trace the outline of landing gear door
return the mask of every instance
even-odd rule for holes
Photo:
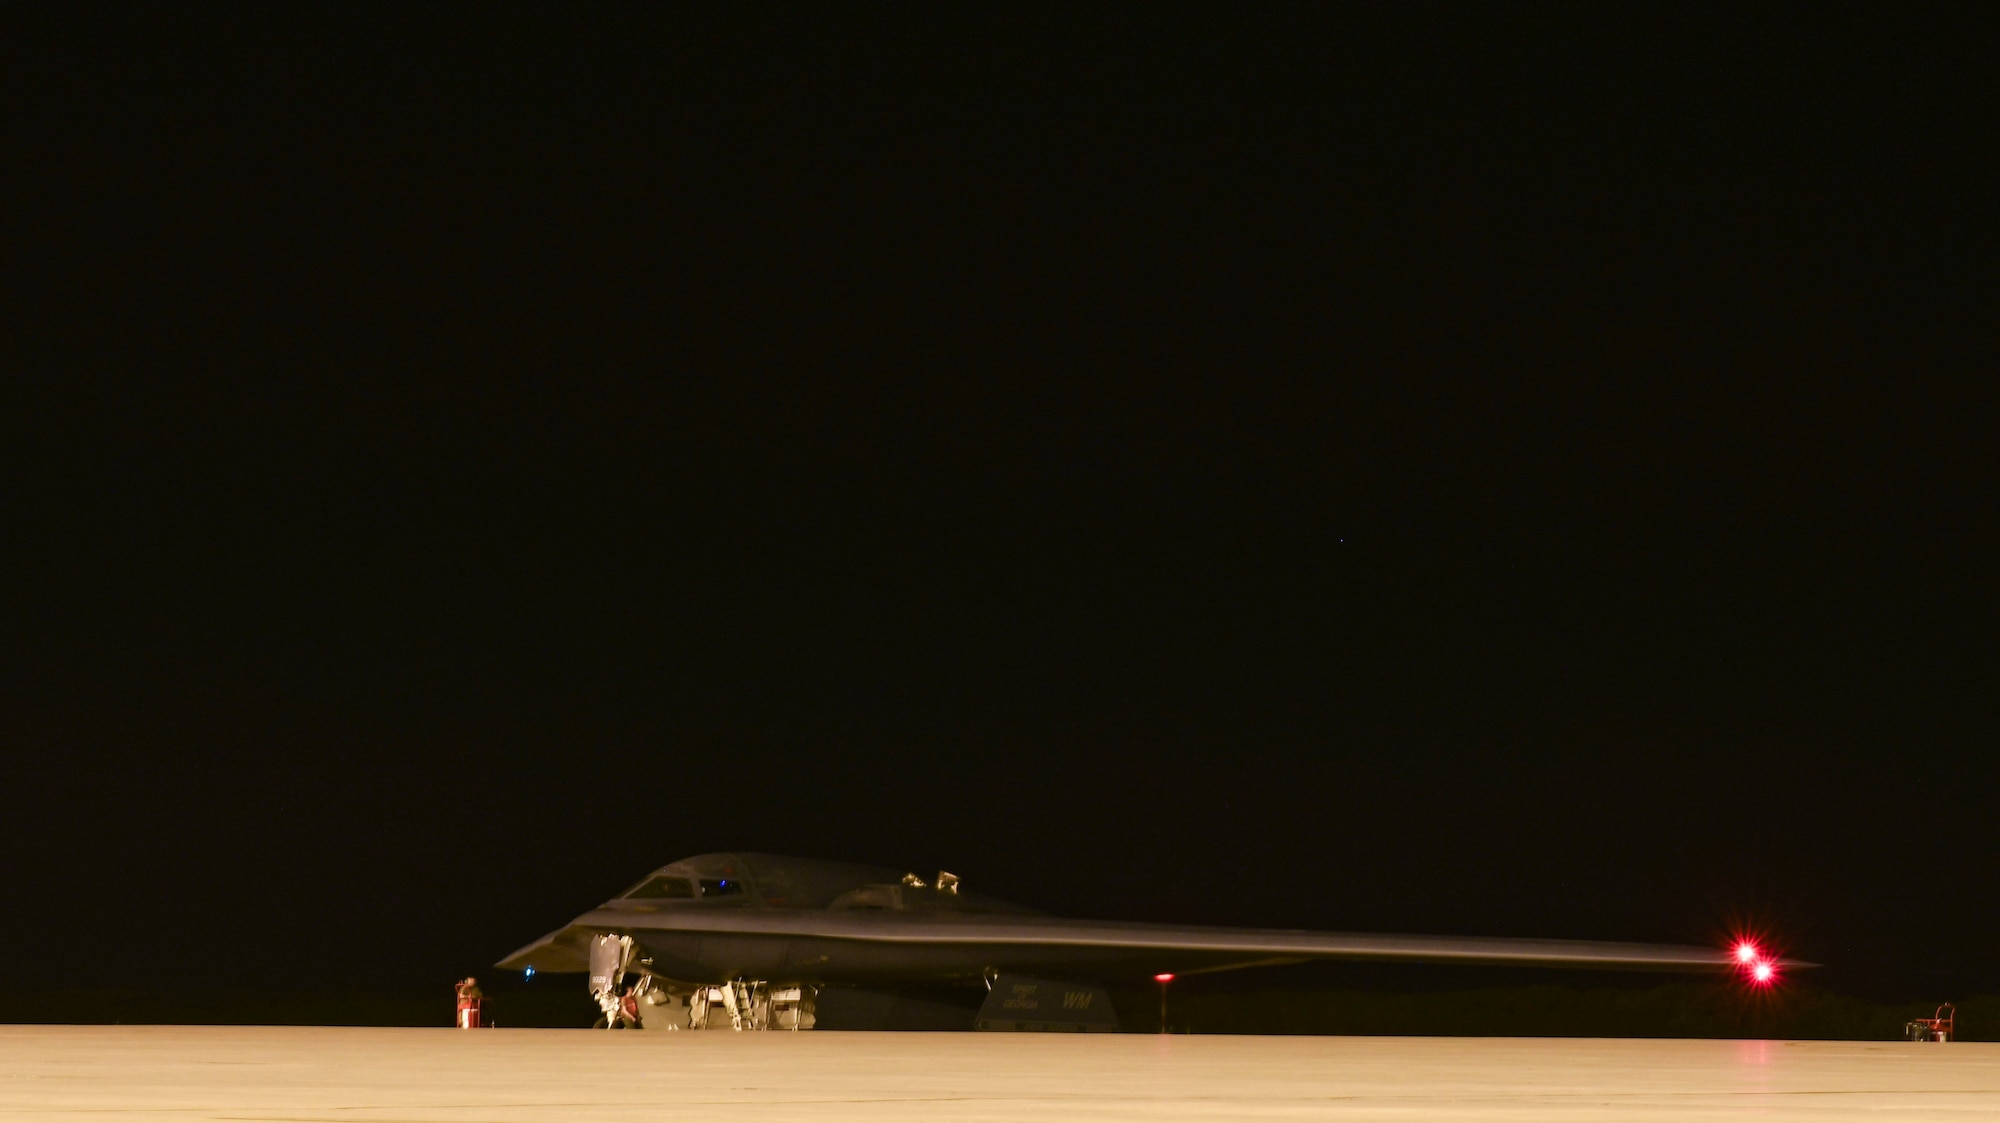
[[[978,1030],[1019,1031],[1117,1032],[1121,1027],[1107,991],[1099,985],[1068,983],[1000,973],[995,979],[975,1024]]]
[[[630,936],[597,935],[591,942],[589,960],[589,988],[592,995],[617,994],[629,960],[632,942]]]

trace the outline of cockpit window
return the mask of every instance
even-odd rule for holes
[[[695,896],[694,890],[688,879],[669,876],[653,877],[625,895],[629,899],[690,898]]]
[[[744,894],[743,882],[735,879],[701,879],[700,884],[700,897],[711,898]]]

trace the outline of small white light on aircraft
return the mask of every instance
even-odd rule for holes
[[[532,979],[536,973],[536,969],[533,965],[529,965],[525,968],[524,975],[525,979]]]

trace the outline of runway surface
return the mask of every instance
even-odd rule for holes
[[[741,1120],[1298,1120],[1917,1120],[2000,1118],[2000,1044],[1189,1036],[805,1032],[764,1034],[269,1027],[0,1027],[0,1120],[269,1120],[355,1123],[607,1121],[731,1118]]]

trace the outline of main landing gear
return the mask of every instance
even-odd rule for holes
[[[808,986],[771,986],[768,982],[739,979],[722,985],[698,987],[689,998],[689,1029],[710,1028],[718,1010],[727,1015],[732,1030],[796,1030],[812,1028],[815,1023],[816,991]]]

